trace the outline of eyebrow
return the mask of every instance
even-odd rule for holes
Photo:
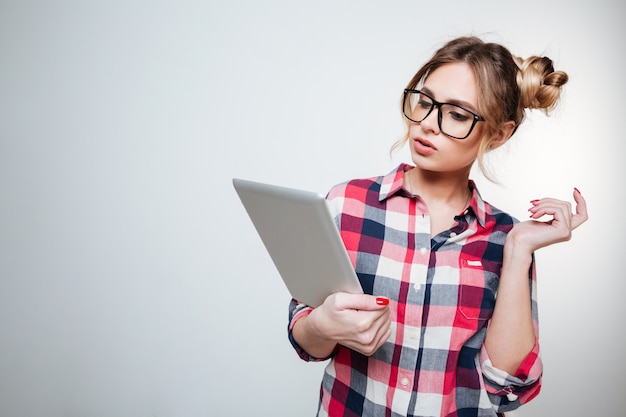
[[[452,104],[465,108],[474,112],[478,112],[474,105],[468,102],[462,100],[454,99],[450,99],[450,101],[446,101],[441,103]],[[433,97],[435,96],[435,93],[427,87],[423,86],[420,91],[422,91],[429,95]]]

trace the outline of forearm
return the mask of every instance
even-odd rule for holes
[[[532,314],[531,292],[529,280],[529,270],[532,260],[532,253],[526,248],[519,244],[512,238],[507,238],[504,250],[504,258],[493,316],[490,322],[485,341],[485,347],[494,366],[513,375],[521,363],[532,350],[536,341],[536,337]]]

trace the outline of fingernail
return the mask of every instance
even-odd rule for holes
[[[385,306],[389,304],[389,299],[387,298],[381,297],[377,297],[376,300],[376,302],[378,305]]]
[[[535,204],[539,202],[539,200],[537,199],[533,200],[531,200],[530,203]]]
[[[574,189],[578,194],[582,195],[578,188],[574,187]]]

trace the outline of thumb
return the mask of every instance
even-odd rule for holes
[[[386,307],[389,303],[389,299],[386,297],[369,295],[367,294],[345,294],[346,296],[344,300],[344,308],[348,309],[368,311],[374,311],[382,309]]]
[[[587,208],[586,201],[582,196],[579,190],[576,187],[574,190],[573,196],[576,203],[575,213],[572,217],[572,229],[576,228],[586,221],[588,218]]]

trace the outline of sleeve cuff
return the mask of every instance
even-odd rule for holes
[[[318,358],[309,354],[296,342],[293,336],[293,327],[297,321],[309,315],[313,310],[313,308],[301,303],[294,299],[292,299],[290,306],[289,322],[288,329],[288,337],[291,344],[300,358],[305,361],[310,362],[322,362],[334,356],[335,352],[325,358]]]
[[[539,353],[539,347],[537,342],[532,350],[520,365],[513,375],[494,367],[484,346],[482,348],[480,354],[480,360],[486,388],[488,393],[507,398],[507,402],[519,402],[519,404],[527,403],[539,393],[543,368],[542,362]]]

